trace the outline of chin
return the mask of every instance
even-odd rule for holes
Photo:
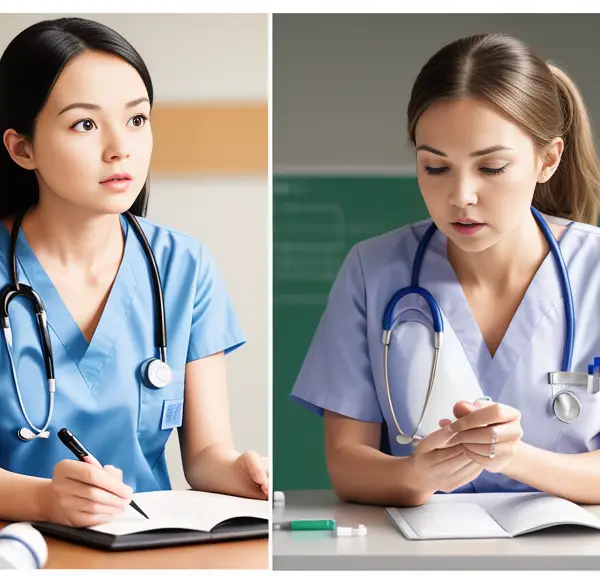
[[[486,234],[487,230],[483,230],[474,236],[464,236],[453,230],[449,230],[444,232],[453,243],[461,250],[468,253],[476,253],[483,252],[495,244],[495,240]]]

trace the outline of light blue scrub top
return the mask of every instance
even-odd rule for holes
[[[437,230],[426,250],[419,283],[432,293],[462,345],[483,392],[497,402],[512,406],[522,413],[523,442],[554,452],[565,453],[583,453],[600,448],[600,395],[576,389],[583,408],[579,418],[571,424],[562,423],[552,414],[550,404],[551,392],[546,373],[560,370],[565,338],[565,317],[557,267],[551,252],[547,255],[534,277],[495,355],[491,357],[461,287],[447,258],[447,237]],[[383,375],[382,317],[387,304],[398,289],[410,285],[411,270],[418,243],[432,221],[426,220],[359,243],[351,249],[333,285],[326,308],[292,392],[292,399],[321,416],[324,409],[358,420],[386,424],[392,455],[409,456],[415,448],[395,442],[397,431],[390,411]],[[559,245],[569,272],[574,301],[576,324],[572,370],[587,373],[587,367],[600,352],[600,230],[593,226],[555,219],[557,223],[569,226],[561,238]],[[402,430],[413,430],[402,408],[407,386],[420,386],[424,399],[428,382],[407,382],[405,377],[411,358],[398,340],[392,339],[390,350],[390,386],[395,410]],[[483,471],[476,480],[460,488],[456,492],[530,491],[535,490],[502,474]],[[430,318],[427,304],[417,296],[408,296],[397,305],[394,316],[401,314],[413,319],[421,313]]]
[[[141,244],[125,218],[120,217],[126,238],[123,258],[99,324],[89,345],[21,232],[16,246],[20,281],[30,285],[41,297],[46,308],[54,356],[56,381],[55,405],[48,438],[25,442],[18,439],[17,430],[28,425],[21,412],[10,368],[4,337],[0,337],[0,468],[16,473],[51,478],[54,467],[60,460],[74,457],[55,435],[63,426],[69,428],[102,464],[110,464],[123,470],[124,481],[137,492],[171,489],[165,456],[165,444],[172,430],[163,425],[164,401],[183,400],[185,368],[187,363],[221,351],[230,352],[245,342],[224,286],[207,249],[195,239],[142,219],[138,219],[154,253],[162,282],[167,330],[167,359],[173,373],[173,381],[162,389],[151,389],[142,384],[139,369],[144,360],[158,356],[155,344],[154,298],[151,271]],[[48,390],[37,325],[32,307],[24,297],[11,301],[9,309],[13,338],[13,352],[25,408],[32,423],[40,429],[46,420],[48,407]],[[6,227],[0,225],[0,287],[10,282],[7,264],[9,256],[10,236]]]

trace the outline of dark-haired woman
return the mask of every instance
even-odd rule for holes
[[[15,37],[0,59],[0,215],[0,318],[4,332],[0,349],[0,519],[43,520],[86,527],[111,520],[126,507],[134,492],[170,489],[164,446],[173,429],[178,429],[186,480],[195,489],[266,499],[269,473],[264,459],[251,451],[240,455],[233,446],[228,413],[224,355],[245,343],[225,288],[207,249],[193,238],[146,221],[147,181],[153,141],[150,120],[153,101],[152,82],[142,58],[124,38],[104,25],[84,19],[64,18],[36,23]],[[56,435],[61,428],[69,429],[105,467],[75,460]]]

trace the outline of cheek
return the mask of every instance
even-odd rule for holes
[[[36,141],[36,163],[41,176],[49,185],[58,184],[63,188],[71,183],[79,188],[87,180],[96,181],[98,158],[98,147],[92,135],[81,135],[83,136],[62,135],[51,135]]]

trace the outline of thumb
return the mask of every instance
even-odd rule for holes
[[[447,443],[456,433],[451,429],[449,425],[447,425],[427,435],[420,441],[415,450],[417,452],[427,452],[444,447]]]

